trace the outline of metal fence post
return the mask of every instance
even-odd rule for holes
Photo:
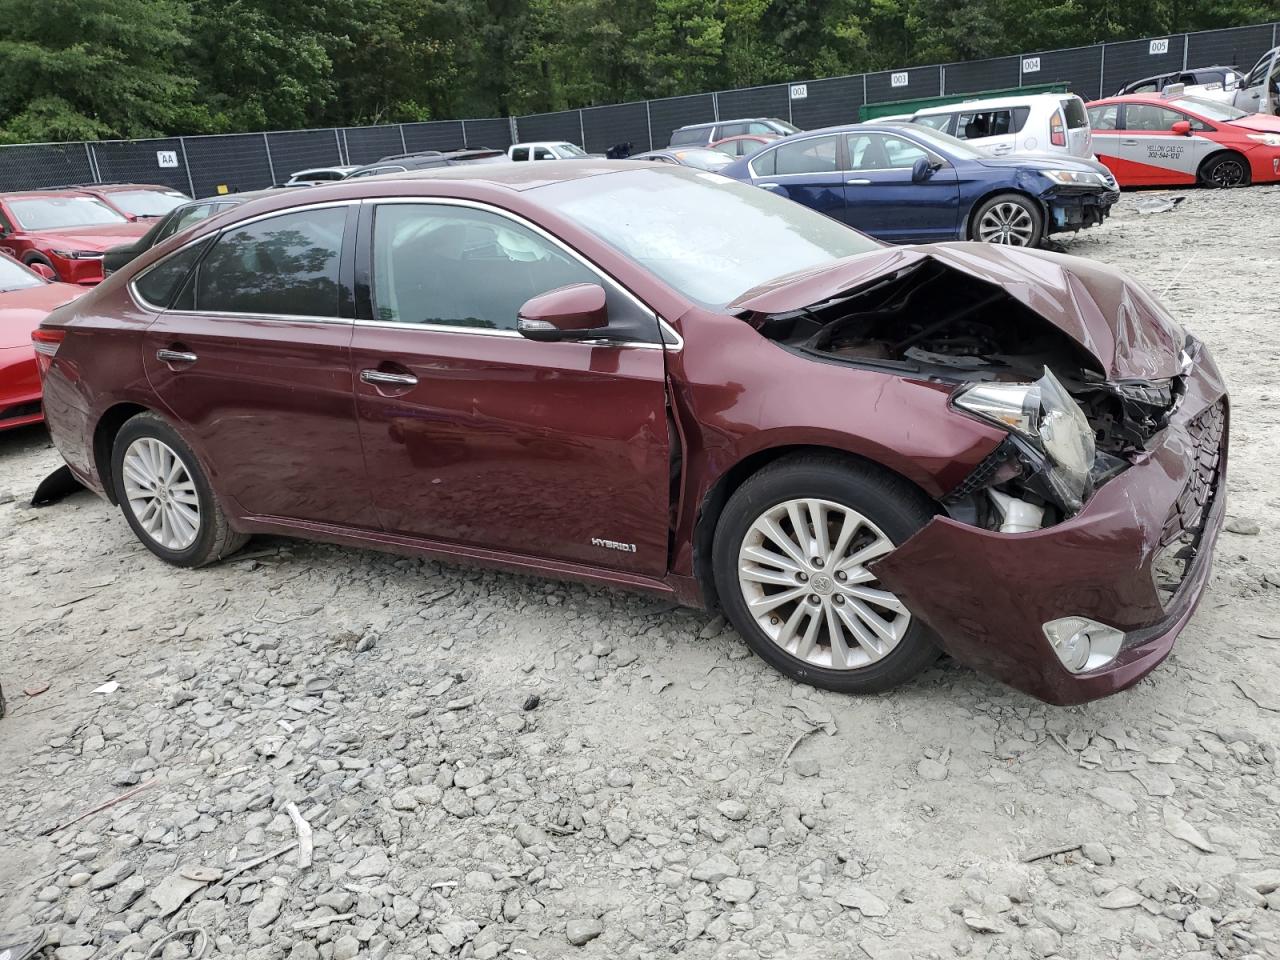
[[[460,122],[462,141],[462,147],[465,148],[468,146],[466,131],[465,120],[461,120]]]
[[[262,134],[271,181],[273,187],[277,182],[276,175],[270,149],[270,145],[268,136],[265,132]]]
[[[945,65],[939,65],[938,69],[939,71],[940,96],[946,96],[945,79]]]
[[[346,128],[342,128],[341,133],[341,142],[342,148],[341,152],[346,159],[346,163],[350,166],[350,158],[349,145],[347,139],[347,133]]]
[[[865,72],[862,76],[863,94],[863,105],[866,106],[868,99],[867,76]]]
[[[335,142],[338,153],[339,165],[343,165],[345,161],[342,148],[342,142],[337,128],[333,129],[335,138]]]
[[[1100,59],[1099,86],[1097,96],[1100,98],[1104,96],[1105,84],[1105,52],[1107,44],[1100,44]]]
[[[1189,34],[1184,33],[1183,38],[1183,47],[1182,70],[1186,71],[1188,67],[1189,37]]]
[[[579,115],[579,121],[581,142],[580,145],[585,151],[585,132],[584,115],[583,110],[579,109],[578,111]]]
[[[99,182],[97,177],[90,144],[88,142],[84,142],[84,146],[89,170],[89,177],[95,182]]]
[[[186,172],[190,191],[189,195],[194,199],[196,195],[192,173],[185,145],[185,138],[178,137],[183,160],[184,167]]]
[[[718,123],[720,119],[718,104],[718,92],[712,92],[713,106],[713,119]]]
[[[650,100],[645,100],[646,116],[646,121],[648,133],[649,144],[648,149],[651,150],[655,149],[652,132],[652,126],[650,106]]]
[[[402,144],[402,151],[407,154],[408,152],[407,147],[407,143],[404,132],[403,124],[397,124]]]

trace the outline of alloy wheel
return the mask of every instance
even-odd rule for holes
[[[125,497],[134,516],[147,535],[164,548],[174,551],[183,551],[195,542],[201,530],[200,503],[194,481],[180,457],[166,443],[151,437],[136,439],[126,450],[122,462]]]
[[[1225,188],[1239,186],[1244,180],[1245,176],[1244,167],[1238,160],[1230,159],[1224,159],[1215,164],[1210,173],[1210,181],[1216,186]]]
[[[1035,231],[1034,222],[1029,212],[1022,205],[1012,202],[1002,202],[992,207],[983,214],[978,224],[978,237],[982,242],[1021,246],[1028,246]]]
[[[874,524],[857,511],[838,503],[817,499],[795,499],[772,506],[753,522],[741,544],[738,560],[738,581],[749,611],[764,634],[786,652],[814,666],[837,670],[856,670],[885,658],[898,644],[910,626],[911,615],[894,594],[878,588],[876,578],[865,565],[891,552],[896,545]]]

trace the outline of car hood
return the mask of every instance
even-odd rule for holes
[[[1103,173],[1108,172],[1104,164],[1092,158],[1085,158],[1055,153],[1033,152],[1035,153],[1019,153],[1001,156],[984,156],[978,162],[990,167],[1006,168],[1031,167],[1042,169],[1062,169]]]
[[[0,291],[0,349],[23,346],[31,347],[31,333],[45,318],[49,313],[85,292],[85,288],[77,285],[58,283],[44,283],[39,286],[9,291]]]
[[[130,243],[147,232],[153,225],[151,221],[142,220],[134,222],[88,227],[78,227],[32,231],[31,237],[42,240],[49,246],[61,249],[68,247],[85,250],[104,251],[114,246]]]
[[[774,314],[812,306],[892,275],[930,257],[950,267],[997,286],[1054,325],[1095,358],[1109,379],[1166,379],[1181,372],[1186,333],[1142,284],[1107,265],[1066,255],[972,242],[958,242],[885,248],[835,262],[825,268],[782,276],[747,292],[726,307],[732,312]]]
[[[1249,131],[1271,133],[1280,133],[1280,117],[1264,114],[1252,114],[1229,122],[1228,125],[1235,128],[1242,128]]]

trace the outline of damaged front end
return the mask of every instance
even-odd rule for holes
[[[1112,324],[1101,323],[1104,307],[1088,296],[1089,282],[1056,264],[1035,260],[1038,276],[1012,275],[1006,251],[994,259],[989,255],[938,244],[928,255],[909,256],[875,279],[801,307],[769,312],[747,299],[745,317],[764,337],[818,360],[879,369],[953,385],[952,408],[1008,430],[1008,436],[965,481],[947,495],[943,504],[954,519],[991,530],[1022,532],[1053,525],[1075,514],[1095,490],[1128,468],[1165,427],[1185,390],[1186,349],[1194,344],[1166,317],[1160,336],[1136,326],[1158,309],[1141,290],[1128,285]],[[777,301],[776,291],[757,299]],[[1045,280],[1057,274],[1057,290]],[[1134,372],[1164,374],[1134,377]]]

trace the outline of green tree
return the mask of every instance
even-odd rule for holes
[[[0,0],[0,136],[12,142],[161,135],[183,127],[196,85],[185,59],[189,48],[190,12],[186,0],[47,0],[35,4],[18,0]]]

